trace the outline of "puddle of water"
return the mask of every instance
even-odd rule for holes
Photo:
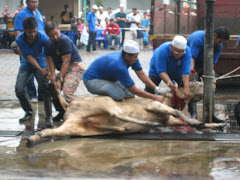
[[[104,179],[108,178],[119,179],[150,179],[217,179],[237,179],[240,175],[240,164],[239,143],[221,142],[202,142],[180,141],[161,141],[127,140],[101,139],[85,139],[77,138],[48,141],[37,145],[31,148],[25,146],[26,140],[19,138],[0,138],[0,174],[18,178],[17,174],[23,177],[46,178],[79,178],[79,177],[91,179]]]

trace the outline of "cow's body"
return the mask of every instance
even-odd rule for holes
[[[184,124],[183,121],[187,124],[191,126],[218,127],[223,126],[223,124],[205,124],[194,119],[191,119],[186,116],[180,111],[172,108],[163,103],[169,104],[169,100],[162,103],[148,99],[138,98],[134,98],[121,102],[116,102],[109,97],[105,96],[90,96],[88,97],[78,98],[69,105],[64,116],[65,122],[59,127],[55,129],[46,129],[29,138],[28,144],[30,145],[44,137],[53,136],[87,136],[109,134],[121,134],[141,132],[149,130],[153,126],[180,126]],[[171,98],[171,95],[167,96]]]

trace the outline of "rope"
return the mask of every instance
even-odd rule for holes
[[[229,76],[227,75],[231,74],[240,69],[240,66],[238,67],[237,68],[233,70],[228,73],[226,73],[226,74],[219,77],[214,80],[216,80],[228,78],[235,77],[239,77],[240,75],[235,75]],[[226,77],[227,76],[229,77]]]

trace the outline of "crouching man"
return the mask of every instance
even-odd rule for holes
[[[101,56],[94,60],[93,62],[86,71],[83,76],[84,83],[90,93],[106,96],[109,96],[116,101],[121,101],[127,98],[134,97],[134,95],[155,100],[161,102],[163,101],[163,96],[151,94],[140,89],[136,87],[129,73],[128,68],[131,66],[141,81],[157,93],[158,93],[159,89],[149,78],[143,71],[140,63],[138,58],[139,50],[139,45],[134,40],[130,40],[126,42],[122,51],[111,53]]]
[[[46,69],[46,63],[44,53],[43,51],[49,39],[42,31],[37,30],[38,23],[35,17],[30,17],[23,20],[23,32],[17,37],[16,42],[19,47],[23,57],[22,59],[20,68],[17,77],[15,89],[16,95],[18,98],[22,107],[25,112],[25,116],[19,120],[22,121],[30,120],[33,116],[33,112],[29,97],[26,91],[27,87],[27,83],[33,73],[36,78],[38,82],[40,92],[43,92],[44,102],[44,107],[46,116],[45,121],[46,119],[46,124],[48,128],[53,128],[52,113],[52,109],[49,89],[48,85],[48,81],[45,75],[48,75],[48,71]]]
[[[78,51],[76,47],[68,36],[61,34],[59,29],[56,23],[50,21],[45,24],[45,31],[48,36],[50,40],[47,44],[46,56],[47,64],[50,74],[50,81],[54,84],[55,88],[53,89],[58,89],[63,91],[63,95],[65,100],[69,103],[74,100],[74,92],[76,91],[85,70],[85,68],[82,63],[82,60]],[[52,119],[55,121],[61,121],[65,112],[59,101],[55,92],[55,94],[52,98],[55,109],[59,112],[57,116]],[[61,72],[57,75],[54,73],[56,69]]]

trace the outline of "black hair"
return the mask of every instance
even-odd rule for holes
[[[47,35],[50,31],[51,31],[58,28],[58,26],[55,22],[51,21],[48,21],[45,25],[44,29]]]
[[[224,26],[220,26],[218,27],[214,30],[214,34],[215,32],[217,34],[217,38],[220,38],[225,40],[229,40],[230,34],[228,28]]]
[[[132,10],[137,10],[137,8],[132,8]]]
[[[133,56],[135,54],[124,52],[126,51],[122,50],[122,55],[123,59],[126,54],[130,55],[128,56]]]
[[[35,17],[27,17],[29,18],[25,18],[23,21],[23,28],[26,29],[32,29],[38,26],[38,23]]]
[[[64,6],[64,10],[65,9],[69,8],[68,4],[65,4]]]

